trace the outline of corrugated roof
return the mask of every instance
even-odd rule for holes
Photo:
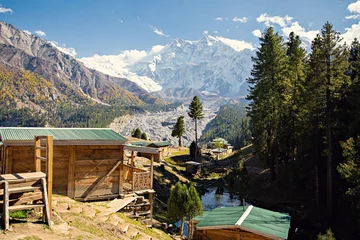
[[[140,142],[131,142],[132,145],[137,146],[145,146],[145,147],[149,145],[151,143],[143,141],[138,141]]]
[[[252,206],[246,206],[244,211],[242,206],[240,207],[230,207],[216,208],[211,212],[205,215],[198,217],[200,221],[196,227],[203,228],[209,227],[234,226],[238,224],[239,228],[243,227],[245,229],[257,233],[261,233],[284,239],[288,239],[288,232],[290,228],[290,224],[291,218],[288,214],[276,212]],[[243,216],[244,213],[243,221],[239,219]],[[245,213],[248,208],[251,210]]]
[[[167,141],[160,141],[158,142],[153,142],[147,146],[151,147],[162,147],[171,145],[171,142]]]
[[[286,239],[288,238],[288,233],[290,226],[291,217],[287,214],[276,212],[256,207],[253,207],[250,213],[245,219],[242,223],[241,226],[252,229],[257,231],[262,232]]]
[[[44,136],[48,135],[53,136],[53,140],[78,141],[84,140],[109,141],[126,141],[127,139],[110,129],[104,128],[17,128],[0,128],[0,137],[2,141],[33,141],[35,136]]]
[[[233,225],[237,222],[244,212],[242,205],[241,207],[226,207],[216,208],[212,211],[197,224],[197,227],[221,226],[226,226]],[[246,206],[245,209],[246,211]]]

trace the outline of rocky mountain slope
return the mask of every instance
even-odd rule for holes
[[[224,97],[242,97],[246,95],[248,87],[245,79],[249,77],[252,66],[251,57],[254,53],[252,45],[243,41],[228,39],[221,37],[206,35],[198,41],[190,41],[177,39],[165,46],[154,46],[150,52],[132,50],[134,51],[126,51],[118,55],[101,56],[97,55],[91,57],[79,59],[88,67],[115,76],[130,76],[129,79],[137,83],[146,90],[150,92],[158,91],[157,95],[170,99],[177,100],[191,99],[194,95],[194,91],[199,91],[202,95]]]
[[[154,103],[161,102],[158,98],[153,96],[133,82],[123,78],[113,77],[91,69],[86,68],[83,64],[71,56],[60,51],[50,43],[39,37],[20,30],[9,24],[0,22],[0,63],[8,67],[19,69],[23,69],[31,71],[50,82],[56,89],[66,88],[68,86],[75,89],[84,97],[90,98],[97,103],[106,104],[137,105],[147,103]]]
[[[126,115],[116,119],[115,118],[114,122],[109,126],[116,131],[120,131],[120,135],[121,134],[125,136],[130,136],[132,130],[138,127],[144,132],[146,132],[147,136],[153,141],[158,141],[169,140],[174,146],[178,146],[178,139],[171,136],[172,129],[176,122],[179,116],[185,116],[184,122],[185,124],[185,131],[182,139],[184,146],[189,146],[191,142],[195,139],[195,134],[194,123],[187,113],[188,111],[188,107],[183,105],[172,111],[164,112],[159,112],[153,113],[149,112],[145,114]],[[205,117],[198,122],[198,138],[200,138],[201,133],[205,127],[208,122],[216,116],[214,109],[204,107],[203,113]]]

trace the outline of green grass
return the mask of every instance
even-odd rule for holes
[[[190,154],[189,149],[189,148],[185,149],[179,151],[175,151],[171,153],[172,156],[187,155],[189,155]]]
[[[27,217],[27,215],[28,211],[26,210],[20,210],[18,211],[10,212],[9,216],[16,219],[26,219]]]

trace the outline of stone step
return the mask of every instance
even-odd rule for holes
[[[118,228],[120,232],[124,234],[127,233],[127,232],[129,228],[129,224],[125,223],[121,223],[123,224],[118,224],[117,228]]]
[[[128,236],[132,239],[133,239],[139,234],[139,230],[131,226],[128,230],[126,234]]]

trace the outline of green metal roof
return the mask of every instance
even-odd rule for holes
[[[288,238],[288,233],[290,226],[291,217],[287,214],[276,212],[256,207],[253,207],[249,215],[245,219],[242,223],[241,226],[261,232],[269,234],[286,239]]]
[[[127,139],[110,129],[104,128],[24,128],[20,127],[8,128],[0,128],[0,137],[1,141],[33,141],[35,136],[53,136],[53,140],[81,141],[83,140],[92,141],[127,141]]]
[[[163,147],[171,145],[171,142],[167,141],[160,141],[158,142],[153,142],[147,146],[151,147]]]
[[[242,205],[241,207],[226,207],[216,208],[205,216],[197,225],[197,227],[221,226],[226,226],[233,225],[237,222],[244,212]],[[245,209],[246,211],[246,206]]]
[[[147,146],[151,143],[147,142],[143,141],[144,142],[132,142],[131,145],[138,146]]]
[[[206,217],[207,217],[208,214],[212,212],[210,211],[203,211],[203,214],[200,216],[195,217],[194,220],[197,221],[201,221]]]
[[[280,213],[256,207],[252,206],[246,206],[244,211],[242,206],[240,207],[228,207],[216,208],[211,212],[195,218],[196,219],[200,220],[196,227],[199,228],[229,226],[234,226],[238,225],[240,229],[242,226],[247,230],[274,236],[280,238],[287,239],[290,226],[291,217],[288,214]]]

